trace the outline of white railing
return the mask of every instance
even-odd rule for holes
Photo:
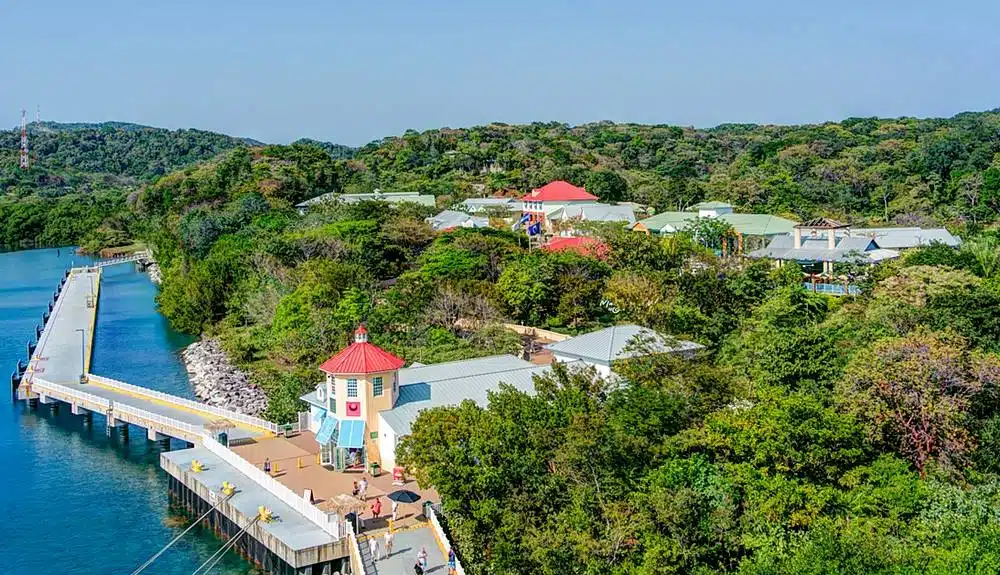
[[[432,506],[426,506],[429,513],[429,519],[436,536],[443,545],[445,549],[445,553],[447,553],[449,549],[454,549],[437,517],[437,515]],[[458,575],[465,575],[464,569],[461,563],[456,556],[456,569],[455,573]]]
[[[311,521],[335,539],[340,539],[339,527],[340,521],[339,515],[325,513],[278,481],[240,456],[206,435],[201,442],[203,446],[271,493],[284,503]]]
[[[150,423],[159,426],[158,432],[169,435],[195,443],[202,442],[206,436],[204,428],[169,417],[154,413],[114,401],[111,408],[112,417],[150,429]],[[181,432],[178,437],[170,430],[176,430]]]
[[[235,422],[262,429],[277,434],[279,430],[278,425],[258,417],[243,414],[230,410],[175,396],[124,382],[90,374],[88,378],[92,381],[103,386],[156,399],[202,412],[220,416]]]
[[[368,575],[363,561],[359,545],[353,526],[350,521],[345,521],[345,525],[349,547],[349,553],[352,573],[356,573],[359,575]]]
[[[59,399],[66,397],[77,401],[90,403],[99,406],[105,411],[111,408],[113,402],[105,398],[40,379],[34,378],[31,384],[32,390],[37,393],[43,392]]]

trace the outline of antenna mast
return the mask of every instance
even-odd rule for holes
[[[19,165],[22,170],[27,170],[29,166],[28,139],[27,134],[27,115],[26,110],[22,109],[21,114],[21,128],[20,151],[20,163]]]
[[[40,105],[36,105],[36,124],[39,125],[41,124],[40,107]]]

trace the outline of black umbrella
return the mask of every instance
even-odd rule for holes
[[[388,499],[403,503],[413,503],[419,500],[420,496],[415,492],[407,490],[397,490],[388,495]]]

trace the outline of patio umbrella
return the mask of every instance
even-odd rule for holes
[[[420,495],[412,491],[406,490],[397,490],[388,495],[388,499],[403,503],[414,503],[420,499]]]

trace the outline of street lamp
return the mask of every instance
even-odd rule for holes
[[[85,350],[85,329],[76,329],[75,331],[81,333],[81,368],[80,383],[86,383],[86,373]]]

